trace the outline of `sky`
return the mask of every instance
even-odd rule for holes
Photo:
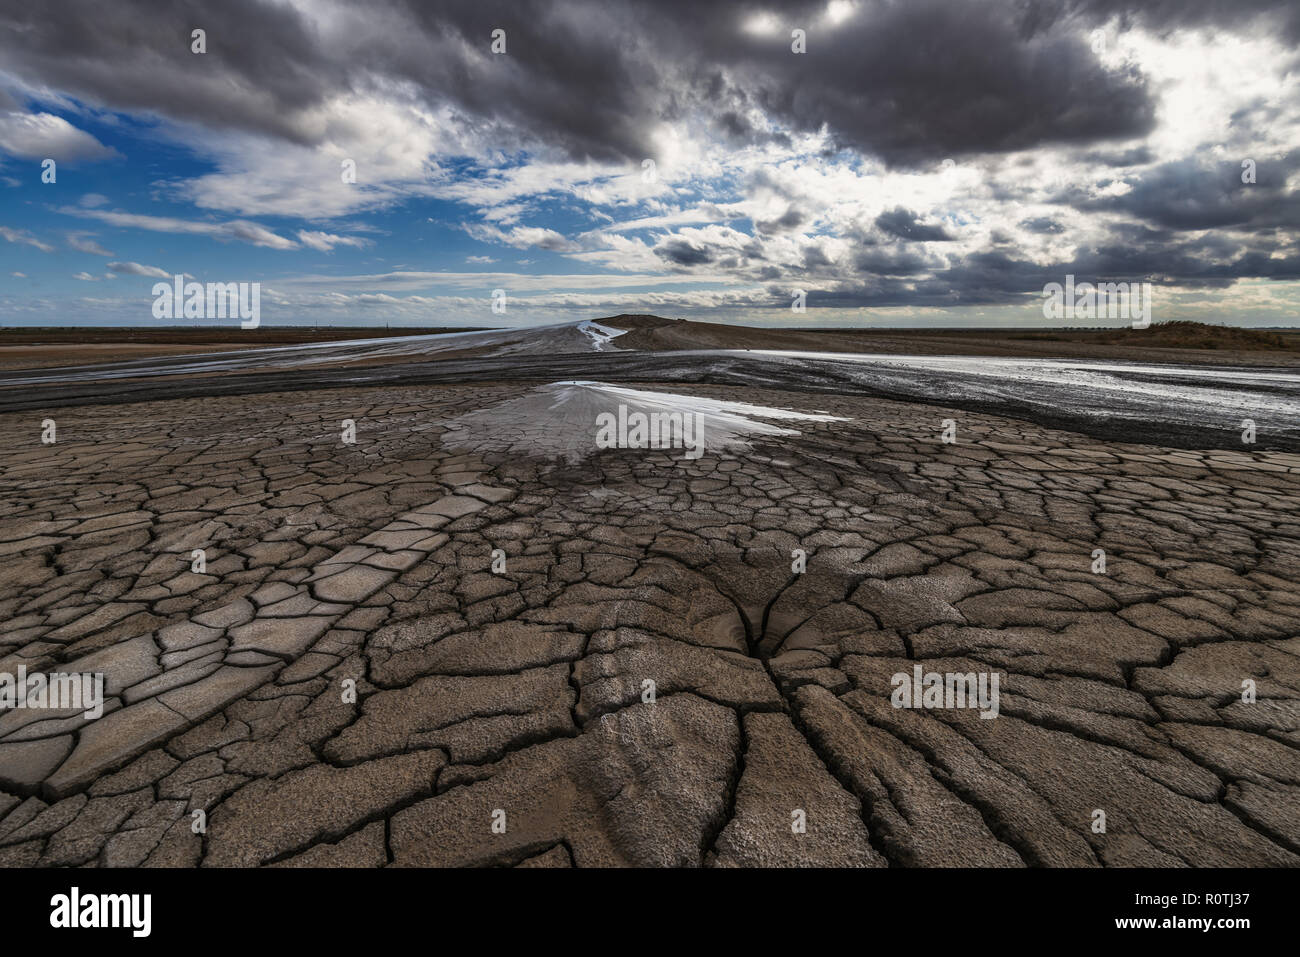
[[[149,0],[0,0],[0,325],[155,325],[153,284],[180,273],[197,282],[260,282],[262,325],[520,326],[634,313],[778,326],[1044,326],[1044,286],[1075,281],[1152,283],[1152,317],[1262,326],[1300,326],[1300,5],[1291,0],[839,0],[766,4],[666,0],[424,1],[236,0],[158,4]]]

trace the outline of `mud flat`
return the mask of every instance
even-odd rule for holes
[[[562,379],[631,384],[663,382],[769,388],[810,394],[809,402],[830,395],[901,399],[1019,418],[1112,441],[1142,442],[1176,448],[1240,450],[1248,445],[1272,451],[1300,452],[1300,376],[1283,367],[1245,368],[1049,359],[904,356],[762,350],[707,350],[684,352],[643,352],[619,349],[599,334],[587,335],[575,325],[516,333],[472,333],[456,348],[453,336],[359,344],[335,343],[316,347],[252,350],[233,356],[220,354],[129,361],[76,368],[0,371],[0,412],[26,410],[44,415],[62,409],[87,405],[382,385],[424,386],[508,382],[550,383]]]
[[[325,342],[467,332],[473,329],[355,327],[269,326],[251,330],[230,326],[198,327],[192,326],[170,327],[0,327],[0,369],[25,369],[112,362],[124,360],[320,343]]]
[[[38,413],[1,414],[0,670],[103,672],[108,699],[101,719],[32,710],[0,713],[0,863],[7,865],[655,865],[1298,866],[1300,858],[1300,456],[1283,451],[1186,449],[1110,441],[956,407],[783,389],[644,381],[635,388],[803,413],[687,460],[678,450],[597,449],[577,463],[545,456],[558,421],[531,399],[538,383],[391,384],[63,407],[55,445],[41,445]],[[996,719],[969,708],[894,708],[894,676],[927,673],[999,676]],[[519,400],[538,413],[517,416],[505,446],[480,439],[465,419]],[[954,420],[957,443],[940,442],[942,419]],[[356,444],[342,442],[343,419],[355,422]]]

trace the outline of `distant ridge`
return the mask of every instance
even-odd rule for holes
[[[597,319],[597,323],[630,331],[653,329],[684,322],[687,320],[667,318],[650,314],[620,314],[615,316]]]
[[[1146,330],[1124,329],[1108,331],[1099,335],[1099,340],[1108,344],[1128,344],[1164,348],[1208,349],[1212,350],[1229,349],[1269,351],[1285,351],[1294,349],[1299,343],[1294,342],[1295,337],[1261,330],[1188,321],[1170,321],[1154,324]]]

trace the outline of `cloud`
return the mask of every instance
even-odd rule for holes
[[[916,214],[899,206],[887,212],[882,212],[874,221],[876,226],[883,231],[897,238],[915,242],[946,242],[954,239],[943,226],[936,224],[929,225],[921,223]]]
[[[1030,29],[1042,28],[1071,16],[1081,16],[1090,23],[1103,24],[1117,18],[1157,29],[1213,27],[1227,32],[1245,27],[1268,30],[1277,29],[1289,40],[1300,40],[1300,9],[1288,0],[1165,0],[1153,3],[1140,0],[1053,0],[1025,9],[1025,26]]]
[[[54,247],[39,240],[26,231],[0,226],[0,237],[9,242],[29,245],[43,252],[49,253],[54,252]]]
[[[84,271],[82,271],[73,276],[74,279],[82,281],[100,281],[102,277],[92,275]]]
[[[92,238],[94,234],[85,232],[74,232],[68,234],[67,240],[69,247],[77,251],[88,253],[105,257],[111,257],[115,255],[101,246]]]
[[[1291,184],[1300,176],[1300,148],[1287,156],[1258,158],[1255,183],[1243,183],[1241,162],[1190,157],[1161,164],[1135,177],[1129,189],[1095,199],[1072,197],[1080,206],[1121,211],[1159,227],[1180,231],[1194,231],[1235,227],[1264,229],[1293,227],[1300,222],[1300,195]]]
[[[162,232],[211,236],[223,240],[237,240],[268,248],[284,250],[298,248],[298,243],[281,236],[254,222],[239,220],[220,223],[216,222],[194,221],[177,218],[64,206],[57,210],[63,214],[95,219],[117,227],[141,229]]]
[[[558,288],[577,289],[636,289],[660,286],[678,286],[708,283],[726,283],[729,277],[716,274],[682,275],[666,275],[649,273],[619,274],[584,273],[576,274],[533,274],[510,272],[393,271],[386,273],[339,275],[308,274],[283,278],[275,281],[275,287],[288,289],[339,290],[362,289],[368,291],[395,293],[434,289],[442,287],[485,289],[500,287],[515,291],[544,291]]]
[[[1018,225],[1024,229],[1035,233],[1058,234],[1064,231],[1065,227],[1054,219],[1046,216],[1041,216],[1022,220]]]
[[[714,254],[706,247],[694,246],[690,241],[678,239],[665,242],[655,248],[656,253],[670,262],[684,266],[690,266],[707,264],[713,262],[715,258]]]
[[[158,267],[144,265],[133,262],[109,262],[106,268],[114,274],[122,274],[164,279],[171,279],[174,274]]]
[[[120,228],[203,236],[280,250],[363,248],[361,213],[382,211],[455,229],[495,249],[544,250],[590,271],[760,290],[727,308],[788,304],[788,286],[808,289],[810,304],[847,308],[1018,306],[1065,273],[1211,289],[1263,278],[1290,281],[1300,252],[1300,73],[1294,70],[1300,8],[1280,0],[1026,0],[863,0],[829,9],[825,0],[708,5],[686,0],[491,0],[439,6],[395,0],[362,11],[345,4],[230,0],[204,13],[209,37],[244,36],[240,44],[212,43],[204,59],[188,52],[191,11],[121,0],[110,9],[87,0],[51,0],[0,11],[0,52],[15,93],[0,109],[38,101],[26,123],[75,137],[77,117],[103,110],[148,119],[148,135],[198,156],[206,170],[155,180],[160,199],[190,204],[191,216],[124,213],[96,193],[58,211]],[[373,290],[348,277],[314,279],[321,287],[383,296],[412,282],[482,285],[488,272],[464,281],[394,269]],[[451,254],[478,267],[496,262],[464,241]],[[493,28],[507,30],[507,54],[495,57],[487,45]],[[558,274],[546,294],[561,296],[585,288]],[[790,29],[807,29],[807,53],[790,51]],[[1240,181],[1245,158],[1258,163],[1257,183]],[[355,184],[339,177],[345,160],[355,162]],[[745,29],[756,12],[766,12],[765,29]]]
[[[12,111],[0,113],[0,151],[24,159],[39,159],[52,158],[59,162],[74,162],[80,160],[102,160],[120,155],[114,150],[101,144],[94,136],[76,128],[59,116],[47,113],[34,114]]]
[[[205,9],[205,28],[212,37],[240,35],[242,42],[213,48],[197,71],[187,40],[193,17],[184,7],[160,9],[145,0],[120,0],[110,9],[91,0],[62,0],[33,6],[0,22],[0,46],[13,73],[120,109],[157,113],[179,123],[249,133],[302,147],[361,146],[367,116],[340,107],[387,90],[389,103],[405,98],[413,109],[398,125],[414,130],[424,115],[464,117],[473,136],[508,151],[542,144],[573,160],[636,162],[657,154],[659,129],[696,114],[722,138],[753,145],[782,139],[770,121],[799,132],[828,127],[834,140],[889,160],[913,163],[964,153],[1017,150],[1048,142],[1103,142],[1143,133],[1155,119],[1152,97],[1139,71],[1102,65],[1066,14],[1029,21],[1020,4],[970,4],[943,0],[863,0],[855,14],[839,24],[824,23],[822,2],[785,3],[770,34],[746,32],[736,7],[674,0],[578,0],[561,8],[544,0],[497,0],[432,9],[416,0],[398,0],[375,12],[333,5],[306,7],[240,0]],[[488,48],[492,29],[507,25],[507,56],[494,56]],[[807,55],[790,51],[790,27],[810,28]]]
[[[482,242],[497,243],[519,249],[538,248],[556,251],[575,251],[580,247],[554,229],[542,227],[516,226],[506,231],[493,225],[471,224],[465,228],[471,237]]]
[[[775,219],[767,220],[755,220],[755,227],[758,232],[769,234],[795,230],[804,225],[808,218],[806,214],[792,206],[783,214]]]
[[[329,251],[336,246],[348,246],[356,248],[363,248],[374,243],[370,240],[359,237],[349,237],[318,231],[307,231],[301,230],[297,232],[297,239],[304,245],[319,251]]]

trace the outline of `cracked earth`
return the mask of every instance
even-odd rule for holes
[[[739,388],[664,386],[668,391],[841,416],[688,462],[679,452],[600,451],[579,464],[451,443],[450,420],[530,393],[526,385],[302,392],[59,409],[57,445],[40,445],[40,413],[0,415],[0,670],[102,672],[107,700],[102,718],[31,709],[0,712],[0,864],[11,866],[754,865],[919,866],[1300,866],[1300,456],[1278,452],[1189,451],[1107,442],[1014,420],[886,400]],[[1001,713],[891,707],[891,677],[918,664],[933,672],[997,672]],[[940,443],[941,419],[957,420],[957,444]],[[340,421],[356,420],[356,445],[340,442]],[[791,571],[794,550],[807,553],[806,572]],[[1106,573],[1093,573],[1094,550],[1105,549]],[[191,571],[193,549],[205,550],[206,569]]]

